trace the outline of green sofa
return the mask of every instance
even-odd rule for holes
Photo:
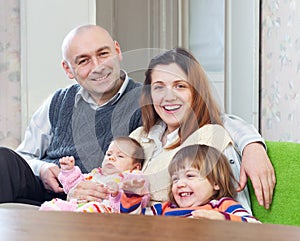
[[[264,223],[291,225],[300,226],[300,143],[267,141],[267,153],[274,167],[277,181],[275,187],[272,205],[271,206],[269,211],[258,205],[251,183],[249,181],[249,188],[252,205],[253,215]]]
[[[300,143],[282,142],[275,142],[267,141],[267,152],[274,167],[276,175],[277,182],[275,187],[273,201],[271,207],[267,210],[260,206],[259,206],[250,181],[249,182],[249,188],[252,205],[253,215],[259,219],[263,223],[290,225],[300,226],[300,149]],[[0,208],[32,208],[37,209],[36,206],[20,204],[0,204]]]

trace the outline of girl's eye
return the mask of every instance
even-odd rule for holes
[[[199,177],[199,173],[189,172],[187,172],[186,175],[187,178],[192,178]]]
[[[177,180],[179,180],[177,176],[172,176],[172,183],[175,183],[179,181]]]
[[[189,178],[192,178],[196,176],[192,174],[187,174],[188,179]]]

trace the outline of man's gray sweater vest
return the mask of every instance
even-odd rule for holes
[[[75,96],[81,87],[77,84],[65,89],[58,90],[55,94],[50,105],[49,117],[53,134],[53,138],[43,160],[49,162],[55,163],[59,165],[59,158],[66,156],[75,156],[75,164],[79,166],[82,172],[90,172],[93,168],[101,166],[104,155],[112,139],[118,136],[128,136],[134,130],[142,124],[139,103],[141,88],[141,84],[137,83],[130,79],[125,92],[115,103],[113,101],[98,109],[94,110],[81,98],[75,107]]]

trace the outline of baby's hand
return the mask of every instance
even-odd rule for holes
[[[67,156],[63,157],[59,159],[60,165],[62,170],[69,170],[73,168],[75,164],[75,160],[73,156]]]
[[[217,220],[225,220],[225,216],[221,213],[217,211],[213,210],[196,210],[191,213],[194,218],[203,218]]]
[[[148,189],[149,188],[145,187],[145,179],[141,178],[130,178],[132,179],[127,179],[123,180],[121,184],[121,188],[126,192],[133,193],[142,196],[148,193],[149,193]]]

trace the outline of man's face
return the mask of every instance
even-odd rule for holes
[[[116,94],[122,83],[120,79],[120,62],[122,58],[120,47],[117,42],[113,41],[109,34],[99,27],[95,27],[86,29],[79,32],[70,39],[66,49],[66,55],[67,62],[62,63],[64,68],[71,79],[75,78],[78,83],[89,92],[94,101],[98,104],[104,103]]]

